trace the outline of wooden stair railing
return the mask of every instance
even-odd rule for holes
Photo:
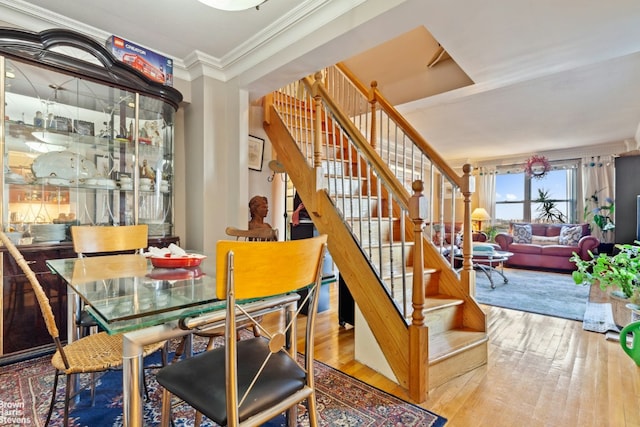
[[[415,188],[412,198],[397,178],[397,162],[393,171],[352,122],[353,116],[345,114],[330,97],[317,74],[315,80],[305,79],[275,93],[266,103],[265,126],[269,137],[319,231],[329,235],[329,249],[377,341],[386,343],[381,349],[399,383],[407,388],[415,401],[425,400],[428,388],[486,362],[485,316],[460,281],[459,277],[434,246],[422,236],[422,226],[428,215],[425,209],[415,211],[415,200],[422,196]],[[447,319],[447,325],[430,325],[437,334],[429,334],[424,317],[441,306],[448,310]],[[474,353],[462,366],[445,367],[445,360],[453,358],[467,348]],[[470,167],[461,180],[464,188],[465,210],[468,210],[471,188],[468,184]],[[429,270],[432,280],[421,271],[425,263],[439,268]],[[456,341],[456,348],[437,350],[439,345]],[[441,288],[448,288],[450,296],[442,294]],[[402,295],[400,302],[394,301],[399,291]],[[401,261],[396,266],[393,259],[394,255]],[[394,278],[401,284],[395,289]],[[434,181],[432,169],[429,181]]]

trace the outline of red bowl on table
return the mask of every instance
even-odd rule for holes
[[[185,255],[187,256],[175,257],[150,257],[152,265],[157,268],[174,268],[195,267],[200,265],[203,259],[207,258],[202,255]]]

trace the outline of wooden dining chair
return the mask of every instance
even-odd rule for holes
[[[55,372],[50,405],[45,424],[49,424],[56,401],[59,375],[65,375],[66,379],[64,407],[64,426],[68,426],[69,412],[69,403],[80,390],[71,396],[71,386],[74,375],[82,373],[98,373],[120,367],[122,363],[122,335],[109,335],[105,332],[100,332],[83,337],[69,344],[63,345],[59,335],[59,331],[54,314],[48,297],[30,266],[23,256],[2,230],[0,233],[0,239],[27,278],[34,292],[48,331],[53,340],[56,347],[56,351],[51,360]],[[158,350],[157,345],[153,344],[144,347],[143,355],[146,356]]]
[[[157,372],[157,380],[164,387],[162,426],[169,426],[172,393],[218,424],[232,426],[259,425],[286,411],[291,421],[299,402],[307,401],[310,426],[317,426],[313,365],[314,361],[314,330],[322,272],[322,267],[327,235],[312,238],[279,242],[218,241],[217,245],[216,262],[217,298],[226,299],[225,345],[167,366]],[[266,328],[260,324],[261,336],[238,340],[236,323],[242,319],[251,317],[253,311],[241,302],[261,300],[255,310],[265,307],[270,297],[287,295],[291,298],[282,309],[286,319]],[[297,354],[296,319],[304,302],[309,302],[309,312],[306,318],[304,356]],[[295,292],[303,288],[309,290],[305,301],[298,302],[299,295]]]
[[[119,226],[102,226],[80,225],[71,227],[71,234],[74,251],[81,257],[91,254],[109,253],[118,252],[142,252],[148,246],[148,225],[143,224],[139,225]]]
[[[116,253],[143,253],[148,244],[148,225],[142,224],[140,225],[118,226],[98,226],[86,225],[72,226],[70,231],[74,250],[79,257],[109,255]],[[97,324],[94,318],[85,310],[80,305],[76,311],[75,323],[77,328],[77,336],[81,337],[90,333],[91,330],[97,330]],[[168,355],[168,345],[165,340],[152,345],[153,349],[162,351],[162,366],[167,365]],[[95,397],[93,385],[91,391],[92,405]],[[145,393],[147,391],[147,384],[144,380]],[[147,368],[156,368],[160,366],[147,366]]]
[[[70,230],[71,234],[73,247],[78,257],[83,257],[88,255],[111,254],[119,252],[141,252],[147,247],[148,241],[148,225],[143,224],[141,225],[119,226],[98,226],[84,225],[72,226]],[[76,335],[80,337],[90,333],[91,330],[96,330],[97,324],[93,318],[80,306],[77,307],[75,320],[76,330]],[[80,305],[79,300],[76,304]]]
[[[241,229],[234,227],[230,226],[225,229],[225,233],[229,236],[236,237],[236,240],[255,241],[278,241],[278,230],[273,228],[268,227],[251,229]]]

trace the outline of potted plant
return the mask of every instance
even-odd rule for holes
[[[493,225],[491,226],[485,227],[484,232],[487,236],[487,241],[492,242],[494,242],[495,237],[498,233],[500,231],[497,226]]]
[[[534,202],[539,204],[536,209],[538,213],[537,219],[543,222],[550,223],[558,222],[559,223],[565,223],[566,218],[563,212],[558,209],[556,205],[556,201],[550,198],[549,190],[539,188],[538,191],[538,197]]]
[[[611,241],[613,231],[615,228],[615,224],[612,218],[615,212],[615,202],[609,197],[605,198],[605,204],[601,204],[598,195],[598,193],[603,190],[599,190],[589,197],[590,198],[585,199],[584,216],[584,220],[591,223],[600,230],[602,238],[602,243],[599,249],[600,253],[612,254],[614,244]]]
[[[573,280],[577,284],[598,284],[603,291],[612,290],[611,294],[620,296],[628,300],[628,307],[634,310],[640,310],[640,242],[636,240],[634,244],[616,244],[616,253],[612,255],[608,254],[593,255],[590,251],[591,259],[583,261],[578,254],[574,252],[570,260],[576,264],[577,270],[572,273]]]

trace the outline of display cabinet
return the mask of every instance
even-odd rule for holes
[[[72,31],[58,29],[35,33],[0,27],[0,152],[0,166],[3,171],[3,189],[0,193],[2,228],[12,240],[27,252],[40,248],[49,252],[41,256],[52,258],[67,255],[70,238],[69,227],[76,224],[106,225],[149,224],[149,238],[175,241],[173,234],[173,184],[174,118],[182,97],[176,89],[148,80],[141,72],[116,60],[101,43]],[[7,336],[7,319],[20,314],[7,312],[20,285],[15,273],[3,271],[3,336]],[[8,264],[5,260],[2,264],[6,270]]]

